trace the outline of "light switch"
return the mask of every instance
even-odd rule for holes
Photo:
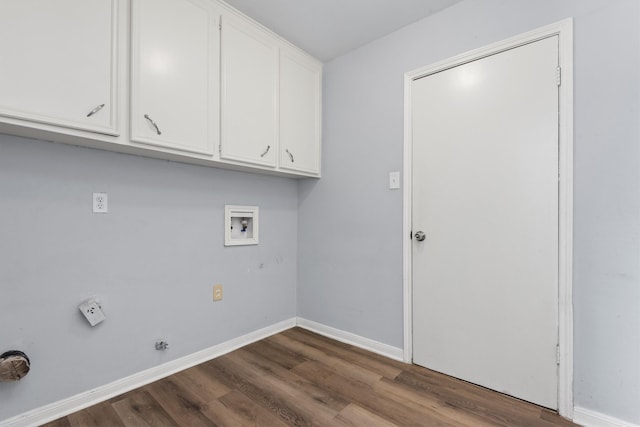
[[[399,170],[394,172],[390,172],[389,175],[389,189],[400,189],[400,174]]]

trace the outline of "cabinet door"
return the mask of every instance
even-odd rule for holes
[[[212,155],[216,144],[217,96],[218,69],[217,62],[219,32],[215,27],[215,15],[209,2],[198,0],[132,0],[132,38],[131,141],[200,154]]]
[[[282,49],[280,60],[280,154],[279,164],[281,169],[293,170],[316,175],[320,173],[321,97],[320,93],[321,81],[321,64],[297,52]]]
[[[116,117],[117,39],[117,0],[2,0],[0,16],[0,116],[9,117],[108,134],[117,135]]]
[[[221,45],[222,77],[222,106],[221,158],[231,160],[268,166],[275,166],[277,146],[277,45],[269,35],[247,22],[225,16],[222,23]]]

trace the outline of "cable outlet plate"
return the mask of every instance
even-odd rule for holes
[[[98,302],[94,299],[89,299],[78,306],[80,310],[92,327],[95,326],[105,320],[106,318],[103,312],[102,313],[101,307]]]

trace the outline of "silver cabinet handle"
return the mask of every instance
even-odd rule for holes
[[[294,157],[292,153],[287,149],[285,150],[287,154],[288,154],[290,159],[293,164],[294,160]]]
[[[415,234],[415,239],[420,242],[424,241],[426,237],[425,233],[422,231],[417,231]]]
[[[144,118],[148,120],[155,129],[158,135],[161,135],[161,130],[160,132],[159,128],[156,123],[152,120],[148,114],[146,114],[145,113]]]
[[[98,112],[103,108],[105,107],[105,106],[104,102],[103,104],[97,106],[86,115],[86,117],[90,117],[97,113]]]
[[[269,151],[270,149],[270,145],[268,145],[266,149],[260,156],[260,157],[264,157]]]

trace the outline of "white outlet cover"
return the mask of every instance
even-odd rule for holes
[[[105,320],[106,318],[100,307],[99,303],[94,299],[90,299],[79,305],[79,309],[85,317],[91,326],[95,326]]]
[[[93,213],[108,213],[108,193],[93,193]]]

